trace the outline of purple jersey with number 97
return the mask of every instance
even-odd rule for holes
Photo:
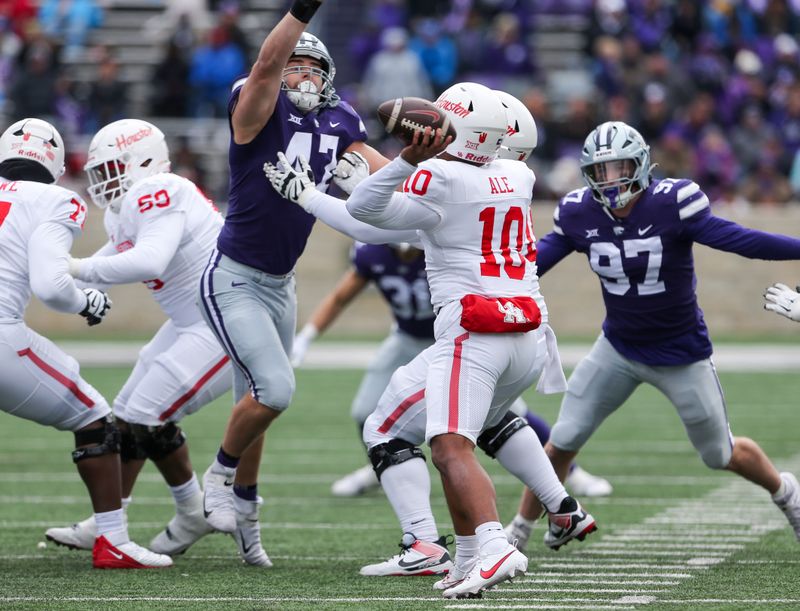
[[[231,138],[229,153],[230,179],[228,208],[224,226],[218,239],[218,250],[233,260],[273,275],[284,275],[292,270],[303,251],[316,218],[283,198],[272,188],[263,171],[264,162],[277,163],[277,152],[285,152],[290,163],[294,163],[298,156],[305,156],[313,170],[319,191],[326,191],[339,157],[354,142],[367,140],[366,130],[357,113],[347,103],[339,102],[335,107],[323,107],[317,112],[302,114],[281,89],[273,114],[261,132],[250,143],[239,145]],[[245,79],[241,79],[234,87],[229,104],[229,114],[238,100]]]

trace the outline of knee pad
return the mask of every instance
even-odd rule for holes
[[[76,449],[72,453],[73,462],[77,463],[81,460],[98,457],[109,454],[118,454],[120,451],[120,432],[110,415],[102,420],[102,426],[86,430],[81,430],[74,432]],[[94,444],[88,447],[81,447],[87,444]]]
[[[171,422],[160,426],[150,426],[135,424],[130,425],[137,444],[144,453],[146,457],[154,461],[160,460],[168,456],[183,446],[186,440],[185,436],[181,429],[174,423]]]
[[[379,480],[383,472],[391,466],[397,465],[415,458],[419,458],[425,461],[425,455],[419,448],[412,444],[401,439],[392,439],[389,442],[375,446],[368,451],[368,456],[373,466],[373,468]]]
[[[511,412],[507,412],[498,424],[482,432],[477,441],[477,445],[491,458],[495,458],[496,454],[499,450],[513,434],[522,428],[530,425],[523,419]]]

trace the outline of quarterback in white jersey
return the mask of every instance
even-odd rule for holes
[[[109,415],[110,408],[102,396],[81,377],[78,363],[48,340],[27,327],[22,318],[32,293],[53,309],[86,317],[90,326],[101,322],[110,307],[107,295],[95,289],[80,290],[68,273],[68,253],[75,236],[80,235],[86,218],[86,205],[78,195],[54,184],[64,171],[64,141],[52,125],[37,119],[24,119],[9,127],[0,137],[0,278],[5,289],[0,296],[0,409],[8,413],[62,430],[74,431],[76,446],[73,459],[90,493],[97,527],[90,544],[95,568],[152,568],[172,565],[169,558],[149,551],[130,541],[121,506],[119,466],[120,435]]]
[[[143,281],[168,318],[150,342],[141,351],[133,371],[113,403],[113,414],[122,432],[122,455],[126,502],[146,457],[154,461],[173,493],[177,513],[165,530],[152,539],[151,548],[170,555],[181,553],[209,530],[202,514],[202,493],[190,462],[185,437],[176,423],[231,389],[232,377],[230,361],[199,313],[195,296],[201,273],[215,245],[223,220],[218,211],[191,181],[169,172],[170,164],[164,134],[155,126],[144,121],[127,119],[111,123],[98,132],[91,143],[86,168],[90,181],[89,192],[95,204],[105,209],[104,224],[109,240],[93,257],[69,260],[72,276],[94,287]],[[50,529],[46,535],[55,542],[85,549],[96,525],[90,518],[71,527]],[[256,545],[250,555],[254,560],[261,547]]]

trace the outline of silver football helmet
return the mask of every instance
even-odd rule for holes
[[[301,36],[291,56],[306,56],[314,58],[321,62],[322,69],[300,66],[294,66],[286,67],[283,72],[283,81],[281,87],[287,91],[290,101],[304,113],[309,112],[318,107],[330,104],[338,99],[333,84],[336,72],[335,64],[326,47],[317,37],[305,31]],[[320,77],[322,81],[321,89],[317,91],[316,85],[309,80],[304,80],[294,89],[290,89],[286,84],[285,77],[290,74],[306,72],[306,70]]]
[[[595,200],[611,209],[619,209],[625,206],[636,196],[647,189],[651,180],[651,170],[650,149],[638,131],[624,122],[613,121],[603,123],[593,130],[585,140],[580,160],[581,172]]]

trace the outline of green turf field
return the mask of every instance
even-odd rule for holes
[[[87,496],[70,459],[71,436],[0,413],[0,608],[31,609],[342,609],[551,608],[574,609],[800,609],[800,548],[782,515],[763,492],[728,474],[705,470],[685,438],[681,424],[666,400],[650,388],[641,388],[621,411],[613,416],[583,450],[582,466],[613,481],[614,496],[585,502],[601,529],[582,544],[575,542],[555,553],[533,542],[529,574],[486,594],[481,601],[443,601],[431,587],[436,578],[362,578],[358,567],[394,554],[401,534],[388,504],[380,493],[353,500],[332,498],[328,490],[333,479],[365,463],[348,408],[359,379],[358,371],[299,371],[295,404],[269,433],[260,492],[266,500],[262,513],[263,539],[275,566],[266,570],[241,565],[232,539],[221,535],[208,536],[177,560],[174,568],[161,571],[93,571],[89,554],[55,547],[37,548],[46,527],[83,519],[91,512]],[[800,414],[796,374],[723,374],[733,431],[756,438],[781,467],[800,471]],[[170,494],[149,464],[141,476],[129,511],[131,536],[145,546],[173,514]],[[217,448],[229,408],[225,398],[184,421],[198,475],[202,474]],[[502,521],[513,516],[521,487],[489,461],[485,461],[495,480]],[[129,369],[85,369],[84,376],[109,398],[120,388]],[[536,410],[553,422],[559,397],[525,396]],[[433,504],[442,534],[450,531],[449,518],[435,479]]]

